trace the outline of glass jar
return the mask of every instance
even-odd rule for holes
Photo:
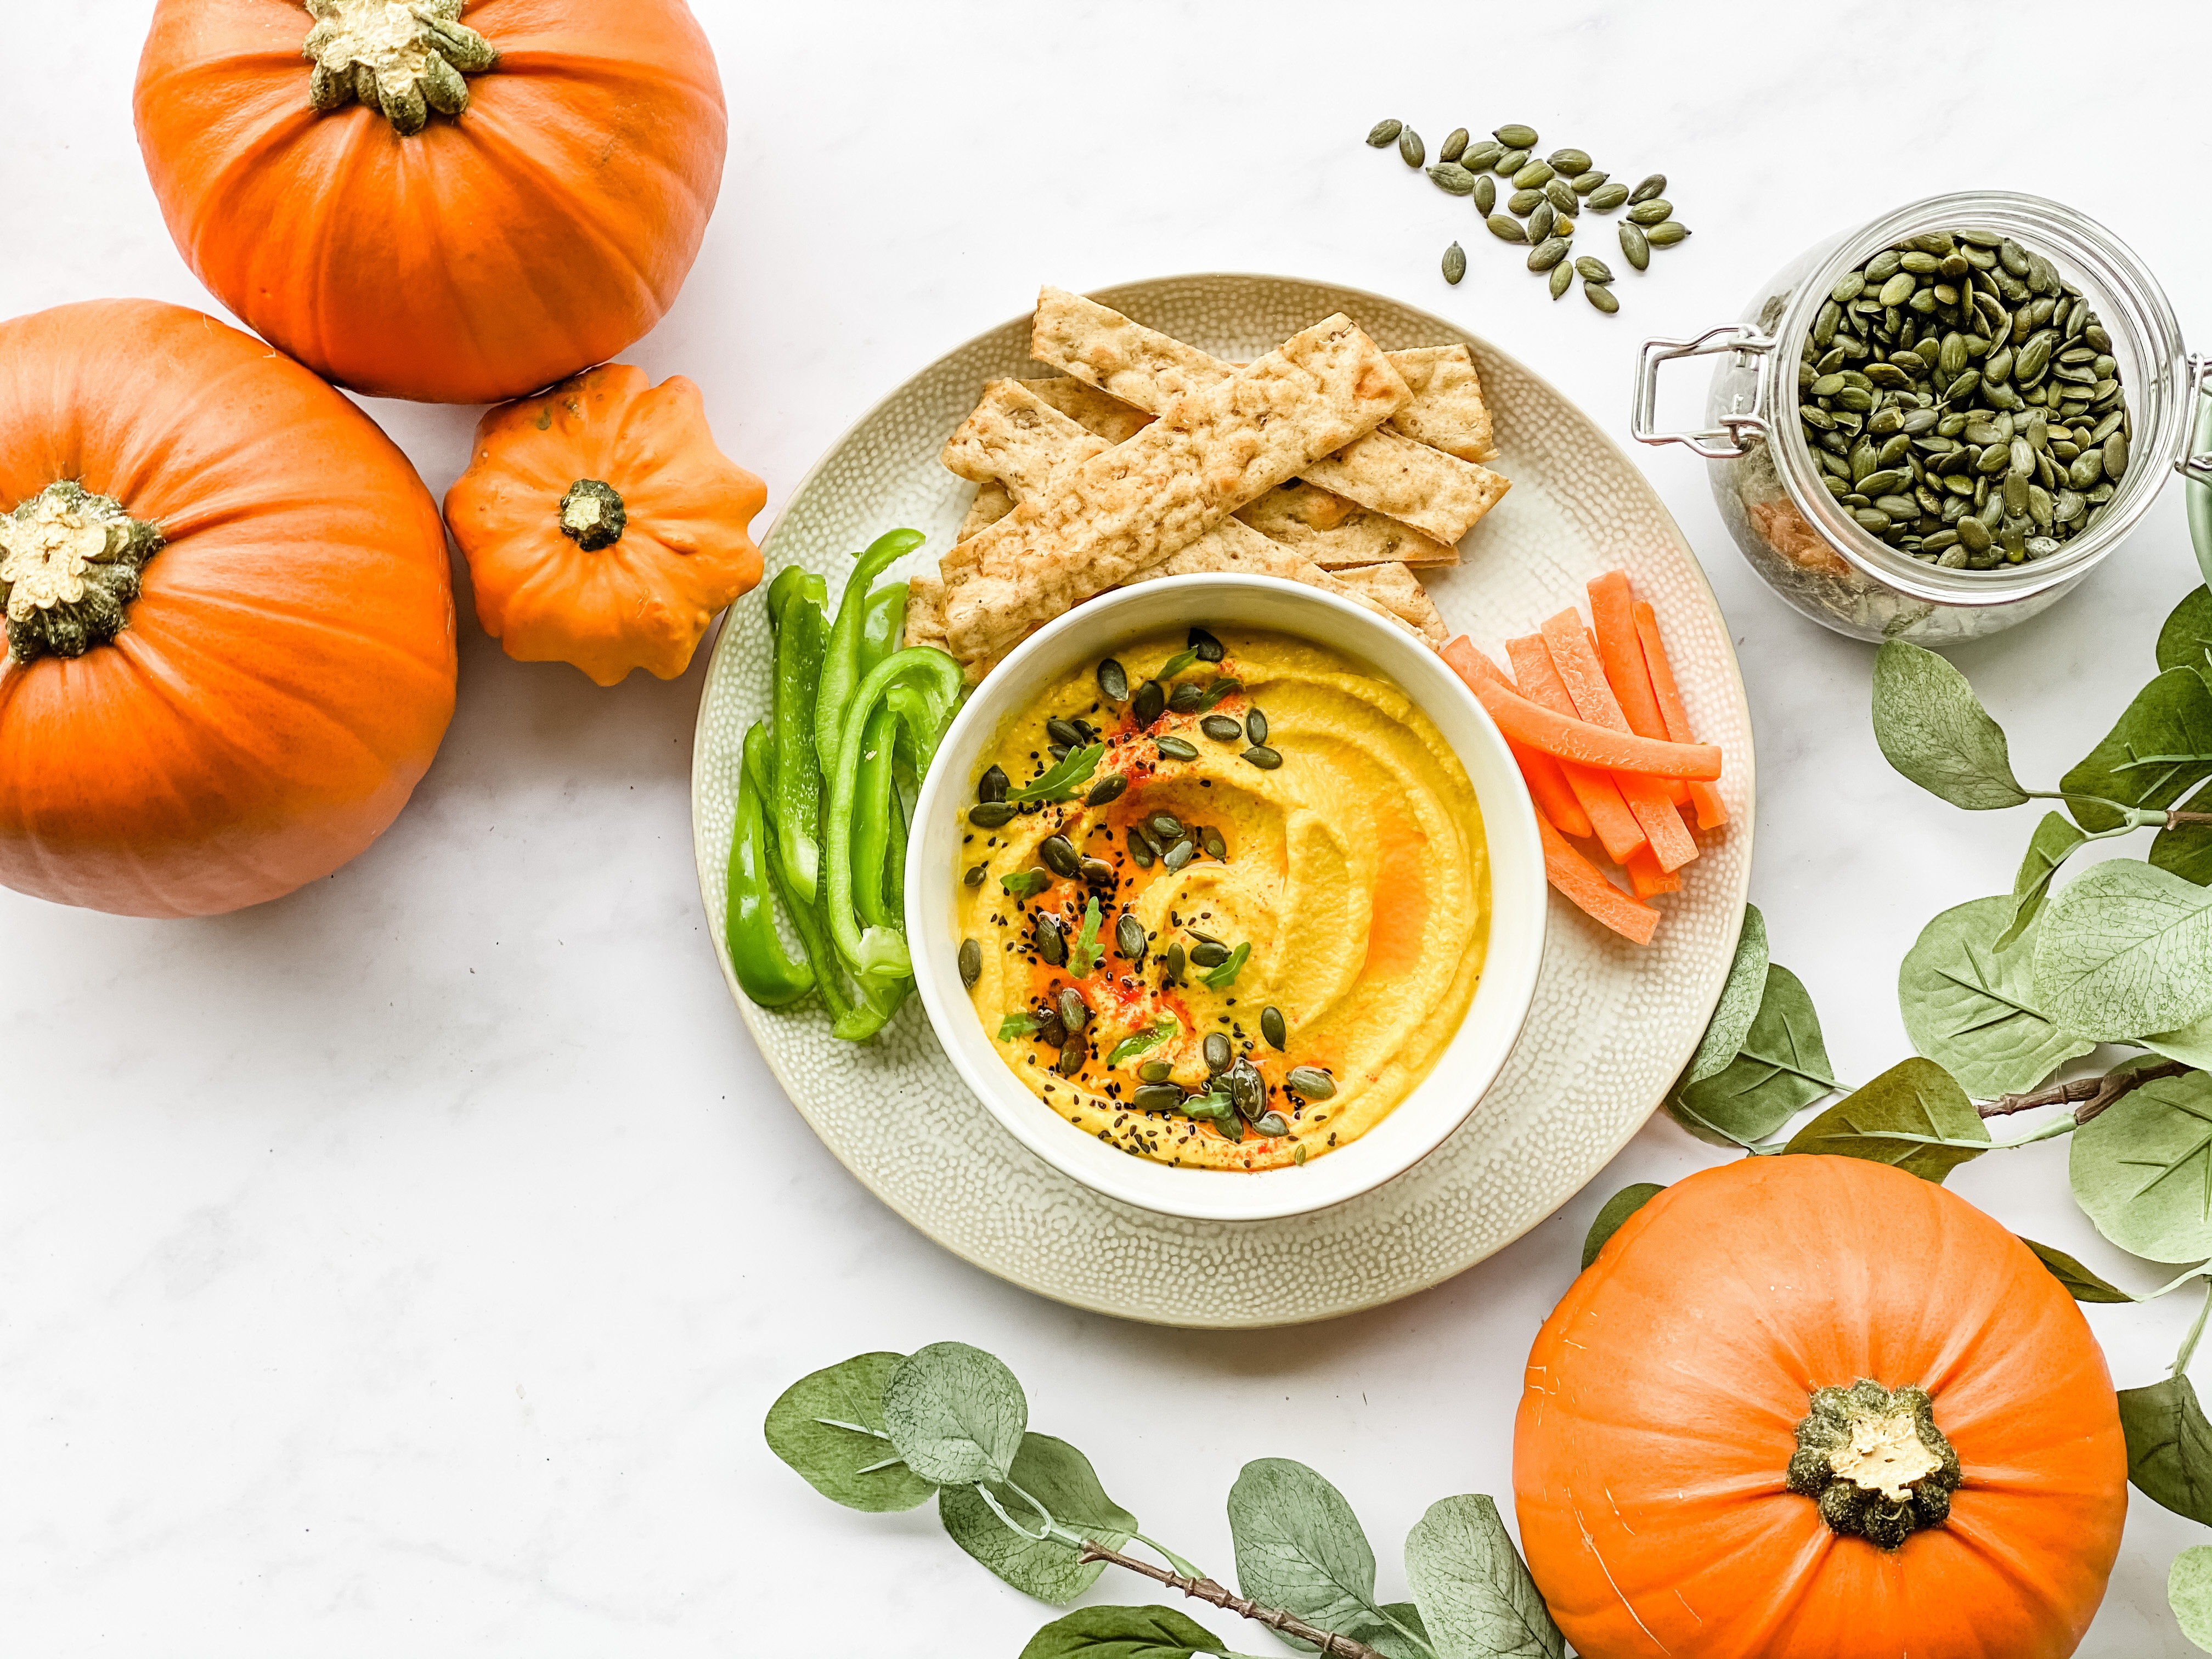
[[[1760,290],[1740,322],[1689,341],[1646,340],[1639,358],[1631,431],[1644,443],[1684,442],[1705,459],[1720,514],[1753,568],[1788,603],[1823,626],[1869,641],[1898,637],[1934,647],[1958,644],[2002,630],[2052,605],[2108,556],[2151,505],[2172,465],[2192,478],[2212,479],[2212,455],[2189,454],[2197,406],[2212,366],[2186,354],[2172,309],[2146,266],[2109,231],[2068,207],[2033,196],[1978,191],[1930,198],[1899,209],[1800,256]],[[2052,262],[2063,283],[2078,289],[2109,335],[2130,421],[2130,462],[2099,519],[2046,556],[1985,570],[1946,568],[1911,556],[1866,531],[1825,483],[1798,416],[1801,348],[1837,281],[1882,250],[1917,234],[1963,230],[2007,236]],[[1707,430],[1680,434],[1654,429],[1657,365],[1672,358],[1720,355],[1707,399]]]

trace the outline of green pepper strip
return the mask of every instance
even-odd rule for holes
[[[902,917],[887,913],[885,890],[891,823],[896,815],[893,770],[894,751],[900,724],[898,713],[887,702],[879,707],[869,720],[858,758],[852,855],[854,880],[854,898],[862,921],[869,927],[902,926]]]
[[[921,690],[927,707],[951,708],[963,683],[960,666],[949,654],[928,647],[902,649],[878,664],[861,683],[847,711],[824,832],[830,932],[839,951],[865,988],[911,975],[911,960],[902,927],[889,925],[862,927],[853,902],[853,858],[860,768],[870,721],[894,687],[903,684]],[[937,734],[931,731],[926,739],[933,750]]]
[[[921,532],[899,528],[879,536],[858,558],[847,582],[824,651],[815,706],[815,746],[823,776],[836,777],[843,739],[842,730],[848,705],[862,674],[860,660],[868,608],[868,591],[884,569],[926,540]]]
[[[859,657],[859,678],[863,678],[884,659],[900,647],[909,595],[909,583],[900,582],[885,585],[868,596]]]
[[[746,733],[727,870],[725,939],[739,985],[750,1000],[761,1006],[781,1006],[802,998],[816,984],[813,969],[804,960],[793,962],[775,926],[769,831],[761,790],[755,779],[767,775],[766,757],[770,740],[765,721],[756,723]]]
[[[775,828],[780,868],[787,885],[810,904],[817,897],[820,858],[819,836],[823,777],[815,750],[816,690],[822,672],[824,627],[822,607],[827,595],[825,581],[789,565],[777,577],[769,592],[769,614],[776,641],[773,695]]]

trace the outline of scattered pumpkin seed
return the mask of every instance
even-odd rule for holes
[[[970,809],[968,814],[969,823],[978,828],[993,829],[1002,827],[1015,816],[1017,810],[1011,803],[1000,801],[981,803]]]
[[[1066,951],[1066,933],[1060,921],[1052,915],[1041,914],[1036,919],[1032,930],[1033,941],[1038,954],[1047,964],[1056,967],[1065,965]]]
[[[1093,807],[1105,805],[1120,798],[1127,790],[1128,783],[1126,775],[1113,773],[1100,778],[1085,794],[1085,805]]]
[[[1574,263],[1574,270],[1586,281],[1601,283],[1611,283],[1615,278],[1601,259],[1588,255],[1577,258]]]
[[[1582,174],[1589,171],[1592,164],[1589,155],[1577,149],[1563,148],[1554,151],[1547,158],[1558,173],[1571,177]]]
[[[1110,862],[1096,857],[1087,856],[1081,860],[1079,872],[1082,879],[1089,887],[1109,890],[1115,886],[1118,879],[1117,873]]]
[[[1248,713],[1244,724],[1244,729],[1252,744],[1264,744],[1268,735],[1269,723],[1263,711],[1255,706]]]
[[[1086,1046],[1075,1041],[1063,1045],[1055,1064],[1055,1069],[1060,1076],[1073,1078],[1081,1070],[1088,1057]]]
[[[1164,960],[1164,979],[1169,983],[1180,982],[1183,978],[1186,971],[1187,961],[1184,947],[1179,943],[1172,944],[1165,953]]]
[[[1195,747],[1185,739],[1172,736],[1164,736],[1156,739],[1156,748],[1162,757],[1180,762],[1195,761],[1199,752]]]
[[[1210,968],[1218,966],[1226,962],[1231,953],[1229,947],[1215,940],[1206,939],[1189,948],[1188,959],[1193,964],[1201,968]]]
[[[1579,197],[1589,197],[1607,183],[1610,174],[1601,170],[1586,170],[1572,179],[1571,189]]]
[[[1532,210],[1524,228],[1524,234],[1531,244],[1541,243],[1551,236],[1557,216],[1556,210],[1547,199],[1541,199]]]
[[[1194,682],[1180,682],[1168,693],[1167,706],[1169,712],[1186,714],[1197,712],[1205,702],[1205,690]]]
[[[1133,963],[1141,963],[1146,951],[1146,933],[1142,923],[1133,914],[1123,913],[1115,924],[1115,943],[1118,955]]]
[[[1419,134],[1409,127],[1403,130],[1398,136],[1399,152],[1405,164],[1410,167],[1420,167],[1425,159],[1425,148]]]
[[[1655,198],[1631,206],[1626,216],[1629,222],[1649,227],[1664,222],[1671,216],[1672,204],[1662,198]]]
[[[982,966],[982,949],[979,941],[972,937],[963,939],[959,948],[957,959],[960,975],[964,988],[972,988],[979,981]]]
[[[1473,194],[1473,201],[1477,213],[1486,218],[1494,211],[1497,204],[1497,186],[1495,179],[1486,173],[1477,177]]]
[[[1456,285],[1463,279],[1467,267],[1466,255],[1460,243],[1454,240],[1444,252],[1442,260],[1442,273],[1448,284]]]
[[[1555,178],[1542,187],[1543,192],[1553,207],[1557,214],[1563,217],[1571,217],[1579,207],[1579,200],[1565,179]]]
[[[1082,745],[1085,740],[1082,730],[1071,722],[1060,717],[1048,720],[1047,732],[1051,742],[1070,749]]]
[[[1160,718],[1165,708],[1165,690],[1157,679],[1148,679],[1138,687],[1131,701],[1133,716],[1139,727],[1148,727]]]
[[[1472,171],[1481,172],[1490,169],[1505,152],[1507,147],[1491,138],[1472,143],[1459,159],[1462,163]]]
[[[1619,228],[1619,238],[1624,256],[1631,266],[1640,271],[1648,269],[1650,256],[1649,239],[1643,228],[1632,223],[1624,222]]]
[[[1504,151],[1492,165],[1492,171],[1500,177],[1510,178],[1526,164],[1530,156],[1527,149],[1509,149]]]
[[[1233,1051],[1228,1036],[1215,1030],[1206,1035],[1202,1042],[1202,1055],[1209,1073],[1218,1075],[1228,1070],[1233,1057]]]
[[[1529,270],[1538,271],[1548,270],[1561,264],[1568,253],[1570,244],[1567,239],[1552,235],[1530,250],[1527,261]]]
[[[1243,726],[1232,717],[1216,714],[1208,715],[1200,721],[1200,730],[1207,738],[1224,743],[1238,741],[1243,734]]]
[[[1196,847],[1192,840],[1185,838],[1176,842],[1162,856],[1162,866],[1170,873],[1178,872],[1190,862],[1196,854]]]
[[[1667,177],[1662,173],[1655,173],[1646,177],[1634,189],[1630,199],[1633,204],[1639,204],[1660,197],[1667,187]]]
[[[1503,145],[1509,149],[1531,149],[1540,142],[1536,130],[1523,124],[1505,124],[1493,130],[1493,137]]]
[[[987,876],[987,866],[981,864],[970,866],[963,875],[963,885],[972,888],[981,884]]]
[[[1586,205],[1593,211],[1609,212],[1621,206],[1627,199],[1629,194],[1627,187],[1617,182],[1611,182],[1592,191],[1586,198]]]
[[[1138,1069],[1140,1082],[1155,1085],[1167,1081],[1172,1073],[1172,1064],[1167,1060],[1156,1059],[1146,1062]]]
[[[1003,803],[1010,791],[1010,780],[1001,766],[994,763],[983,773],[978,781],[977,797],[980,803]]]
[[[1555,301],[1563,296],[1571,286],[1575,276],[1575,267],[1565,260],[1553,267],[1549,277],[1549,291],[1551,299]]]
[[[1554,171],[1548,163],[1540,160],[1530,160],[1511,175],[1511,181],[1516,189],[1539,189],[1555,176]]]
[[[1608,286],[1586,281],[1583,284],[1583,295],[1589,303],[1600,311],[1608,314],[1616,313],[1620,308],[1620,302]]]
[[[1519,221],[1505,215],[1493,214],[1486,217],[1485,222],[1492,233],[1499,239],[1512,243],[1526,243],[1526,234]]]
[[[1054,1005],[1063,1024],[1070,1034],[1081,1031],[1088,1022],[1090,1011],[1080,992],[1072,986],[1064,986],[1058,991]]]
[[[1131,1095],[1131,1103],[1138,1109],[1151,1115],[1180,1111],[1183,1106],[1184,1094],[1182,1089],[1164,1080],[1143,1082]],[[1164,1066],[1164,1062],[1150,1062],[1144,1070],[1148,1073],[1155,1065]],[[1164,1079],[1167,1073],[1164,1068],[1162,1075]]]
[[[1447,161],[1431,166],[1427,170],[1428,176],[1437,187],[1450,195],[1467,196],[1473,192],[1475,184],[1475,174],[1456,163]]]
[[[1109,658],[1102,661],[1097,672],[1097,680],[1103,696],[1111,702],[1121,702],[1128,701],[1129,690],[1126,670],[1117,660]]]
[[[1379,149],[1388,145],[1399,136],[1404,124],[1395,119],[1386,119],[1376,124],[1370,131],[1366,139],[1367,144]]]
[[[1462,127],[1454,130],[1447,137],[1439,149],[1439,160],[1448,162],[1457,162],[1467,149],[1470,136],[1468,130]]]
[[[1188,630],[1186,647],[1194,653],[1196,660],[1209,663],[1219,663],[1225,658],[1225,648],[1219,639],[1203,628],[1193,627]]]
[[[1226,861],[1228,856],[1225,841],[1219,830],[1211,826],[1200,828],[1197,833],[1200,848],[1206,854],[1218,861]]]
[[[1323,1101],[1333,1097],[1337,1091],[1335,1083],[1327,1071],[1317,1067],[1303,1066],[1291,1068],[1285,1079],[1285,1085],[1289,1090],[1309,1100]]]
[[[1282,757],[1279,750],[1265,745],[1256,744],[1243,750],[1240,757],[1248,763],[1263,770],[1279,769],[1282,763]]]
[[[1669,220],[1645,227],[1644,234],[1651,246],[1668,246],[1678,244],[1687,238],[1691,234],[1687,228],[1675,221]]]
[[[1165,846],[1182,837],[1185,832],[1183,823],[1171,814],[1163,811],[1153,814],[1144,826],[1160,845]]]
[[[1508,210],[1518,217],[1525,218],[1547,199],[1544,192],[1537,190],[1516,191],[1507,200]]]
[[[1053,872],[1063,878],[1073,878],[1079,873],[1080,858],[1068,837],[1061,834],[1054,834],[1040,842],[1037,850],[1039,857]]]

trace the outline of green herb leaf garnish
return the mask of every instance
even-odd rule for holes
[[[1106,1062],[1109,1068],[1118,1067],[1162,1043],[1181,1029],[1176,1020],[1170,1018],[1158,1021],[1148,1029],[1133,1033],[1115,1045],[1109,1053]]]
[[[1249,941],[1237,945],[1226,961],[1214,968],[1205,971],[1200,976],[1208,986],[1215,989],[1224,989],[1233,986],[1241,969],[1249,957],[1251,948]]]
[[[1070,947],[1068,966],[1072,976],[1079,980],[1088,975],[1103,953],[1098,941],[1103,914],[1099,899],[1094,894],[1087,902],[1078,937]]]
[[[1012,1042],[1022,1036],[1036,1033],[1040,1028],[1038,1020],[1032,1015],[1024,1012],[1007,1015],[1002,1020],[998,1031],[998,1040],[1001,1042]]]
[[[1034,867],[1000,878],[1002,888],[1008,895],[1019,898],[1030,896],[1048,885],[1052,878],[1050,872],[1041,867]]]
[[[1012,792],[1006,798],[1011,804],[1024,805],[1066,799],[1093,776],[1104,752],[1105,745],[1099,742],[1072,750],[1065,758],[1021,789]]]
[[[1155,673],[1153,678],[1163,682],[1171,679],[1188,668],[1199,659],[1195,648],[1187,648],[1167,659]]]

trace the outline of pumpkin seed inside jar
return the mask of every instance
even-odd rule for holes
[[[2132,422],[2110,337],[2078,287],[2065,281],[2050,258],[2009,238],[1968,228],[1920,234],[1875,253],[1835,282],[1799,348],[1800,428],[1830,492],[1863,530],[1903,554],[1946,569],[1994,570],[2047,557],[2098,521],[2127,468]]]

